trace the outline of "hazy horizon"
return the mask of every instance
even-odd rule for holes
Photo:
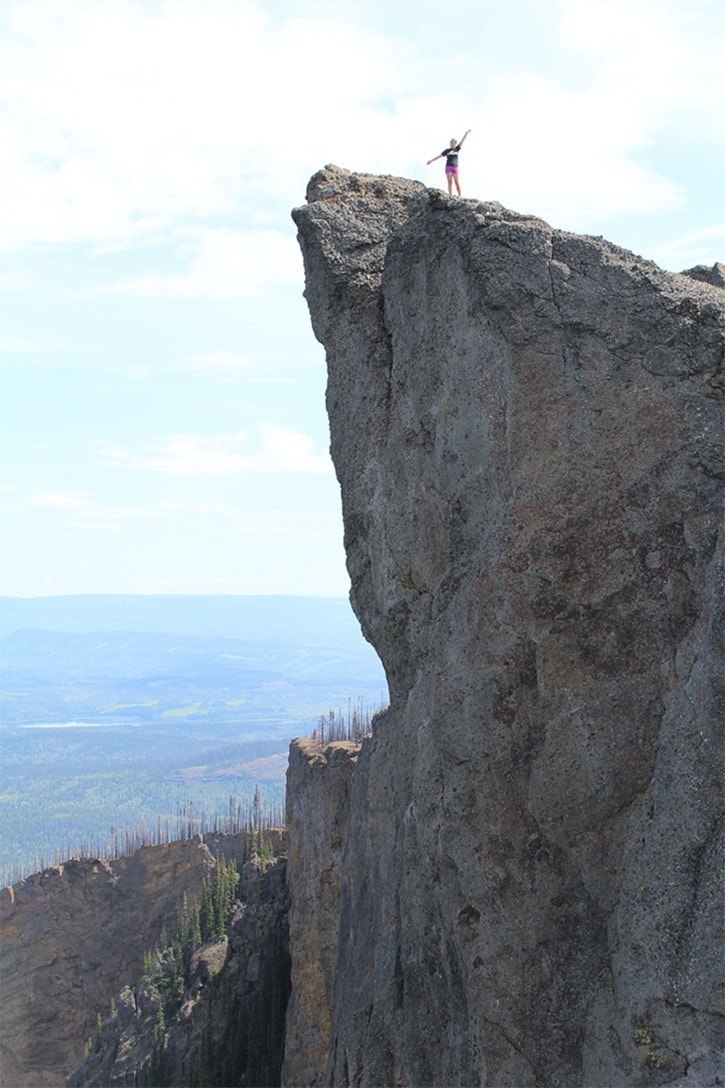
[[[3,746],[0,791],[0,874],[32,871],[35,858],[80,848],[82,842],[106,844],[124,830],[159,821],[174,823],[179,806],[193,804],[197,814],[223,814],[232,796],[248,802],[258,784],[269,804],[282,804],[288,745],[293,736],[310,735],[321,717],[333,710],[337,719],[371,714],[387,703],[387,684],[381,662],[366,641],[347,600],[332,597],[200,595],[89,595],[0,599],[0,742]]]

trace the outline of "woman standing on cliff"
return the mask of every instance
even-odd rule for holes
[[[457,195],[461,197],[461,190],[459,177],[458,154],[467,136],[471,130],[467,129],[459,143],[452,137],[449,147],[427,162],[427,166],[436,161],[440,158],[445,157],[446,161],[445,171],[449,195],[453,195],[452,188],[454,182],[457,191]]]

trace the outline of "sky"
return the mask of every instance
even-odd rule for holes
[[[541,217],[555,227],[604,237],[672,271],[725,259],[725,3],[715,0],[382,0],[0,0],[0,595],[152,593],[347,595],[339,490],[328,454],[324,351],[313,337],[303,296],[304,275],[290,210],[304,203],[307,179],[324,164],[412,178],[443,189],[443,164],[425,162],[470,127],[460,164],[463,194]]]

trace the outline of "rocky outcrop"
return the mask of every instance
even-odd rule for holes
[[[717,261],[713,266],[702,265],[698,265],[684,271],[682,274],[701,282],[708,283],[714,286],[725,288],[725,265]]]
[[[289,995],[288,904],[284,857],[265,861],[255,854],[242,867],[238,901],[226,936],[203,945],[192,954],[184,997],[173,1017],[164,1018],[164,1000],[152,977],[144,975],[133,988],[126,986],[114,1003],[114,1012],[102,1024],[93,1041],[89,1058],[68,1078],[67,1088],[114,1088],[126,1085],[154,1088],[160,1084],[188,1087],[194,1085],[278,1084],[283,1050],[285,1011]]]
[[[291,743],[288,767],[287,794],[288,822],[293,834],[288,837],[288,884],[295,889],[294,909],[291,913],[290,944],[295,950],[286,1032],[285,1084],[300,1085],[317,1085],[330,1053],[335,976],[340,918],[341,862],[348,835],[350,789],[359,746],[347,741],[333,743],[324,748],[311,741],[298,740]]]
[[[333,944],[292,948],[292,972],[320,996],[319,1031],[290,1031],[286,1064],[310,1084],[540,1086],[708,1085],[718,1083],[721,1055],[721,769],[718,577],[720,390],[725,304],[721,289],[659,268],[601,240],[574,236],[492,203],[453,199],[400,179],[367,176],[329,167],[311,179],[307,205],[294,211],[306,268],[306,294],[316,335],[326,347],[332,453],[341,487],[352,604],[387,673],[392,705],[343,774],[300,749],[288,814],[290,842],[312,835],[311,867],[328,862],[340,879],[316,886],[290,858],[291,933],[305,933],[327,915]],[[321,806],[314,835],[306,829],[314,797]]]
[[[214,835],[143,848],[119,859],[76,859],[34,875],[0,893],[0,940],[2,944],[2,986],[0,991],[2,1083],[17,1088],[40,1088],[63,1085],[68,1074],[81,1060],[85,1040],[95,1032],[98,1013],[106,1014],[112,997],[138,980],[142,973],[144,953],[155,945],[163,929],[170,930],[185,894],[198,897],[204,877],[214,867],[214,854],[221,851],[231,857],[242,857],[247,837],[243,835]]]

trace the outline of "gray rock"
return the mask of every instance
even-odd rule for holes
[[[288,856],[286,875],[288,887],[295,887],[294,903],[290,908],[290,949],[294,948],[291,983],[292,991],[287,1013],[285,1058],[283,1071],[284,1083],[295,1086],[320,1084],[332,1044],[332,1004],[340,928],[341,868],[344,848],[348,837],[349,800],[352,777],[358,754],[357,746],[349,742],[334,743],[323,749],[315,743],[296,742],[291,745],[287,784]]]
[[[185,894],[198,897],[203,880],[213,864],[211,852],[202,840],[188,840],[144,847],[127,856],[110,860],[96,858],[74,859],[34,875],[13,886],[0,890],[0,941],[3,951],[3,982],[0,991],[0,1081],[16,1088],[41,1088],[62,1083],[82,1058],[85,1041],[95,1033],[98,1012],[106,1016],[111,998],[142,975],[144,953],[154,945],[163,929],[170,930]],[[244,836],[229,836],[237,840],[237,850],[243,849]]]
[[[725,288],[725,265],[720,262],[716,262],[712,267],[705,265],[698,265],[692,268],[686,270],[681,273],[693,279],[719,287]]]
[[[168,1006],[162,1011],[161,987],[146,976],[136,985],[136,994],[127,986],[117,999],[117,1015],[103,1021],[100,1044],[95,1041],[88,1058],[65,1081],[69,1088],[112,1088],[128,1085],[223,1083],[250,1083],[274,1083],[281,1058],[281,1034],[288,989],[288,890],[284,879],[285,865],[281,859],[266,861],[268,895],[258,896],[258,882],[252,881],[253,902],[237,903],[226,937],[206,943],[193,952],[180,1006],[170,1016]],[[170,968],[174,962],[168,949],[159,956]],[[263,1081],[258,1080],[260,1066],[266,1070]],[[260,871],[260,864],[253,864],[249,872]],[[229,835],[220,845],[232,846]],[[282,836],[275,835],[279,849]]]
[[[341,487],[352,604],[389,677],[391,706],[344,775],[302,746],[288,779],[293,973],[315,980],[317,1035],[307,1008],[308,1052],[294,999],[289,1013],[286,1084],[304,1067],[308,1084],[549,1086],[715,1085],[722,1054],[722,929],[720,808],[722,760],[718,573],[720,406],[725,297],[709,285],[671,274],[601,240],[571,235],[492,203],[451,199],[412,182],[356,174],[330,167],[311,179],[307,205],[296,210],[313,329],[327,350],[331,449]],[[295,937],[317,923],[336,939],[305,943],[303,965]],[[293,859],[293,843],[309,837],[311,869]],[[335,879],[323,885],[316,865],[327,850]],[[336,801],[322,802],[327,775]]]
[[[157,1013],[161,1006],[161,999],[157,990],[148,979],[144,978],[139,984],[137,994],[137,1007],[140,1015],[146,1017],[152,1017]]]
[[[248,962],[245,980],[248,986],[252,986],[257,984],[261,976],[262,960],[262,956],[260,952],[255,952],[250,955]]]
[[[228,953],[228,941],[226,934],[222,939],[204,945],[193,954],[190,967],[189,989],[197,993],[213,978],[223,969]]]
[[[240,898],[245,901],[251,901],[255,900],[259,897],[264,873],[264,866],[262,861],[259,856],[255,853],[251,857],[242,867],[240,875],[239,890]]]
[[[117,1014],[121,1028],[125,1028],[128,1024],[135,1017],[137,1009],[136,1002],[133,991],[130,986],[125,986],[121,991],[117,1000]]]

